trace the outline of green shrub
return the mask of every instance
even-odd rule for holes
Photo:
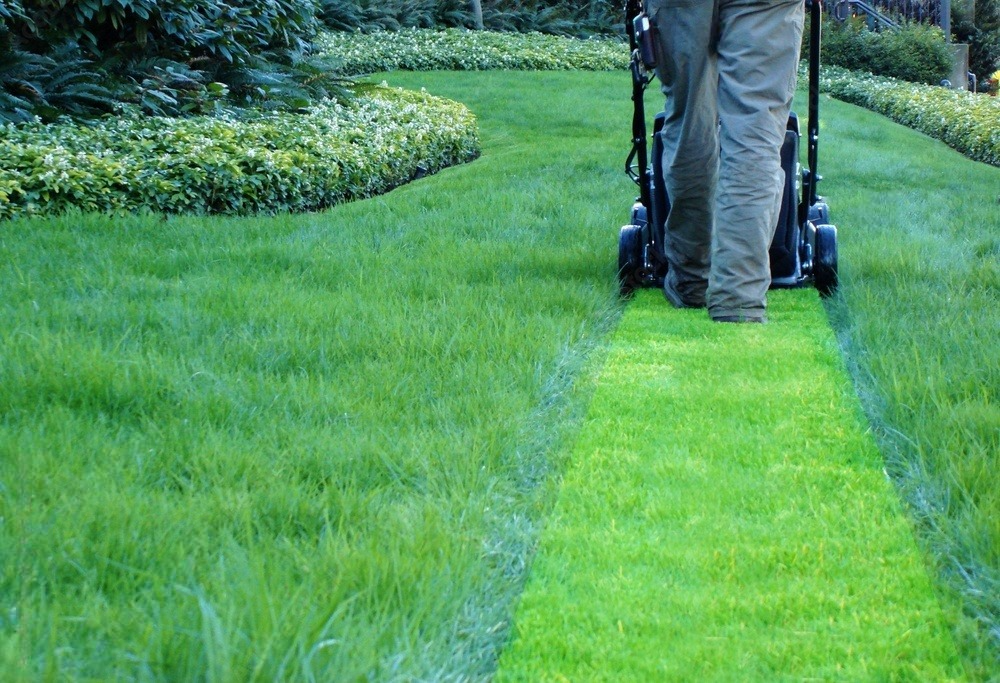
[[[79,81],[107,86],[115,99],[139,104],[150,114],[200,113],[208,109],[220,99],[240,103],[277,102],[289,107],[303,106],[311,98],[333,93],[333,83],[326,74],[329,65],[308,66],[311,41],[319,27],[314,0],[88,0],[80,2],[59,1],[5,6],[0,18],[0,87],[12,100],[0,100],[0,116],[9,120],[23,117],[14,110],[28,104],[34,114],[44,115],[53,102],[46,89],[44,70],[36,79],[26,78],[24,72],[5,72],[4,64],[12,58],[20,62],[52,58],[54,49],[74,54],[77,70],[69,74]],[[70,109],[55,107],[66,113],[77,113]]]
[[[247,64],[253,63],[253,53],[278,49],[303,52],[317,27],[313,0],[117,0],[113,2],[92,0],[85,2],[40,2],[28,4],[21,25],[25,48],[40,52],[46,45],[72,41],[94,54],[140,49],[147,56],[168,57],[182,62],[199,57],[212,58],[224,63]]]
[[[0,218],[75,210],[106,212],[218,213],[231,214],[317,210],[345,200],[384,192],[419,175],[474,158],[479,153],[475,120],[465,106],[425,94],[371,86],[361,89],[347,105],[325,100],[300,114],[277,113],[234,116],[175,118],[122,116],[84,127],[67,121],[49,125],[38,123],[0,125]]]
[[[822,59],[824,63],[856,71],[866,71],[876,74],[913,82],[937,85],[951,74],[952,55],[939,28],[916,24],[905,24],[899,30],[869,31],[863,21],[855,19],[843,22],[829,20],[824,22],[824,32],[822,44]]]
[[[581,37],[616,34],[623,30],[623,2],[619,0],[482,0],[483,20],[486,30],[516,32],[534,32]],[[328,28],[335,30],[358,30],[365,32],[406,28],[475,28],[469,0],[320,0],[321,8],[320,16]]]
[[[880,113],[902,124],[939,139],[970,158],[1000,167],[1000,99],[945,88],[922,86],[889,78],[857,73],[834,67],[824,67],[821,79],[821,89],[840,99]]]
[[[405,70],[589,70],[602,71],[627,69],[629,57],[626,43],[617,39],[596,39],[580,40],[537,33],[517,34],[451,29],[443,30],[405,29],[398,32],[378,32],[370,34],[338,32],[322,34],[316,40],[318,53],[341,60],[345,74],[362,74],[400,69]]]

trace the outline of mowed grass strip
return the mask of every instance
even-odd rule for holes
[[[658,291],[638,294],[615,333],[612,348],[515,617],[515,639],[500,662],[500,681],[575,680],[951,680],[964,676],[951,636],[899,501],[865,426],[820,302],[813,291],[773,292],[769,326],[716,325],[702,313],[669,309]]]

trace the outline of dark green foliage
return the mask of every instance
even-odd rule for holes
[[[0,121],[20,121],[29,119],[35,102],[41,97],[41,86],[36,82],[44,67],[44,57],[19,50],[0,50]]]
[[[67,43],[57,46],[46,55],[12,48],[8,45],[0,47],[0,121],[15,122],[29,120],[34,114],[50,120],[61,114],[88,116],[111,110],[114,105],[111,91],[101,83],[101,75],[91,69],[92,65],[73,44]]]
[[[603,35],[622,32],[622,2],[618,0],[593,0],[578,2],[568,2],[561,0],[483,0],[483,16],[485,29],[497,31],[524,32],[535,31],[560,35],[582,36]],[[469,0],[322,0],[321,19],[330,28],[337,30],[394,30],[406,27],[428,28],[433,27],[475,27]]]
[[[320,96],[344,94],[335,63],[316,60],[311,51],[312,42],[321,25],[340,31],[475,26],[470,0],[28,0],[0,0],[0,120],[23,120],[37,115],[49,120],[60,114],[87,116],[111,111],[116,102],[135,104],[151,115],[202,114],[226,105],[295,109]],[[580,37],[622,33],[621,0],[590,0],[575,3],[562,0],[482,0],[484,27],[496,31],[537,32]],[[53,45],[62,51],[57,60]]]
[[[101,0],[60,0],[32,2],[24,9],[31,26],[22,22],[20,39],[26,49],[40,51],[54,41],[72,40],[92,54],[106,56],[110,54],[125,56],[168,57],[182,62],[204,57],[235,66],[252,63],[254,53],[281,49],[290,58],[303,54],[316,30],[315,9],[312,0]]]
[[[974,16],[959,10],[953,11],[953,32],[957,41],[970,45],[970,70],[981,82],[1000,67],[1000,0],[976,0]]]
[[[822,48],[823,63],[839,66],[856,71],[866,71],[907,81],[937,85],[950,74],[952,61],[951,51],[939,29],[919,24],[904,24],[900,29],[875,32],[869,30],[863,20],[856,19],[843,22],[832,20],[825,21]],[[808,44],[808,30],[804,36]]]
[[[444,23],[448,25],[465,25],[465,14],[459,6],[465,3],[453,1],[449,3],[430,0],[322,0],[321,5],[320,17],[327,26],[335,30],[359,30],[367,32],[377,30],[397,30],[408,27],[428,28]],[[457,15],[451,17],[453,24],[438,20],[437,5],[453,4],[458,11]]]
[[[535,31],[582,37],[593,35],[619,34],[623,32],[624,16],[624,2],[620,0],[593,0],[577,2],[567,2],[556,0],[487,0],[484,4],[484,20],[487,28],[498,28],[502,30]]]
[[[56,113],[86,115],[110,108],[112,100],[140,105],[149,114],[205,113],[223,101],[236,104],[262,103],[267,107],[298,108],[313,98],[330,94],[338,87],[330,64],[311,64],[310,45],[319,27],[314,0],[38,0],[30,3],[8,2],[0,7],[0,117],[17,120],[33,113],[50,119]],[[58,98],[52,99],[44,87],[49,80],[58,84]]]

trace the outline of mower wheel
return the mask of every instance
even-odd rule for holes
[[[620,285],[620,292],[622,296],[629,296],[637,287],[641,286],[640,277],[640,272],[643,257],[642,230],[641,226],[635,225],[626,225],[621,228],[619,239],[618,276]]]
[[[823,297],[833,295],[838,286],[838,264],[837,231],[835,226],[826,224],[816,226],[816,241],[814,271],[815,286]]]

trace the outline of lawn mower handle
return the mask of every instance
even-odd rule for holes
[[[632,100],[634,104],[632,128],[632,148],[626,162],[626,174],[634,180],[640,189],[639,202],[647,208],[652,206],[651,183],[648,161],[647,138],[647,129],[644,102],[644,93],[652,78],[646,72],[651,68],[653,55],[650,42],[637,33],[637,20],[644,21],[648,29],[648,21],[645,17],[641,0],[626,0],[625,13],[625,26],[629,39],[631,54],[630,68],[632,76]]]
[[[806,8],[810,14],[810,34],[808,64],[808,113],[807,146],[808,170],[805,180],[805,193],[808,206],[813,206],[819,201],[817,186],[822,177],[818,173],[818,149],[819,127],[818,119],[820,54],[821,42],[821,0],[806,0]]]

